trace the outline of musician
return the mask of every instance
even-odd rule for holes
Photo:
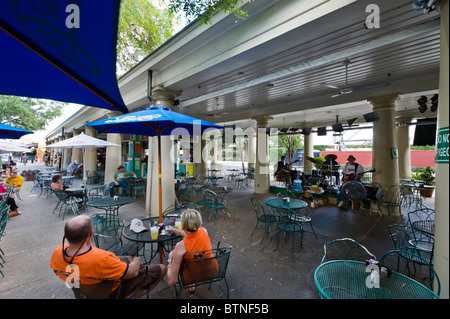
[[[281,156],[280,160],[277,165],[277,169],[275,173],[276,177],[277,175],[277,180],[280,180],[286,182],[286,184],[290,185],[291,184],[291,180],[289,168],[290,164],[286,164],[285,161],[285,156]]]
[[[356,158],[352,155],[350,155],[347,160],[348,160],[343,170],[343,183],[350,181],[356,178],[362,178],[362,177],[364,173],[364,167],[358,163],[355,162]]]

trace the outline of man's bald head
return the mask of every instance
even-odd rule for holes
[[[92,221],[90,217],[85,215],[81,215],[72,219],[66,223],[64,230],[65,236],[70,244],[77,244],[83,242],[85,238],[89,235],[92,230],[93,226]]]

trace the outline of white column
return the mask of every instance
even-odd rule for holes
[[[307,175],[311,173],[313,168],[314,168],[313,163],[306,159],[306,156],[312,157],[313,159],[314,155],[314,150],[313,148],[314,144],[313,140],[313,136],[314,135],[310,134],[308,135],[304,135],[304,151],[303,155],[304,163],[304,171]]]
[[[269,156],[269,147],[268,142],[269,138],[266,132],[268,125],[268,121],[273,118],[265,115],[260,117],[254,118],[257,122],[257,134],[256,157],[256,161],[254,179],[254,190],[256,194],[268,193],[270,190],[270,179]]]
[[[87,176],[86,171],[93,171],[97,170],[97,148],[87,148],[83,151],[85,152],[83,166],[83,183],[86,184],[87,182]],[[96,129],[92,127],[86,126],[86,135],[93,137],[96,137]]]
[[[398,125],[396,129],[398,150],[399,179],[406,178],[411,178],[411,159],[410,140],[410,136],[409,132],[410,126],[408,125],[411,121],[411,118],[397,120]]]
[[[447,299],[450,297],[449,288],[449,195],[449,165],[447,156],[447,163],[436,163],[435,200],[435,246],[434,267],[441,281],[441,297]],[[441,37],[440,42],[441,46],[440,59],[440,73],[439,90],[437,129],[449,128],[449,0],[440,1],[441,25]]]
[[[118,133],[107,133],[107,141],[121,146],[117,147],[109,147],[106,149],[105,160],[105,178],[104,176],[105,181],[111,182],[114,175],[117,171],[118,166],[125,163],[122,163],[122,135]],[[121,115],[123,113],[113,111],[109,111],[107,114],[108,118]]]

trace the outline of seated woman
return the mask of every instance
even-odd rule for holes
[[[52,190],[65,191],[70,186],[63,185],[62,180],[62,175],[58,174],[52,176],[52,181],[51,188]],[[71,196],[83,199],[85,197],[84,196],[83,192],[70,192],[70,194]]]
[[[166,231],[170,232],[174,232],[184,237],[184,239],[176,244],[175,249],[169,253],[167,277],[169,285],[175,285],[182,262],[192,260],[194,256],[188,255],[188,253],[211,249],[211,243],[210,238],[205,228],[201,227],[202,223],[202,219],[200,214],[198,211],[191,209],[186,209],[181,216],[181,225],[182,229],[178,230],[170,226]],[[217,260],[213,259],[209,264],[201,263],[204,267],[201,269],[196,269],[192,267],[183,267],[183,277],[187,283],[194,283],[214,278],[218,272],[218,267]],[[213,257],[213,253],[209,252],[203,256],[204,258]],[[194,288],[190,288],[190,292],[194,292]]]
[[[9,197],[6,199],[6,203],[9,207],[9,213],[8,217],[12,217],[22,214],[20,213],[22,212],[18,211],[18,207],[13,197]],[[6,193],[8,192],[1,183],[0,185],[0,193]],[[2,200],[4,196],[0,196],[0,200]]]

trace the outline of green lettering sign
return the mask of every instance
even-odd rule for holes
[[[435,163],[444,164],[448,164],[449,162],[449,127],[439,128],[436,140],[435,162]]]

